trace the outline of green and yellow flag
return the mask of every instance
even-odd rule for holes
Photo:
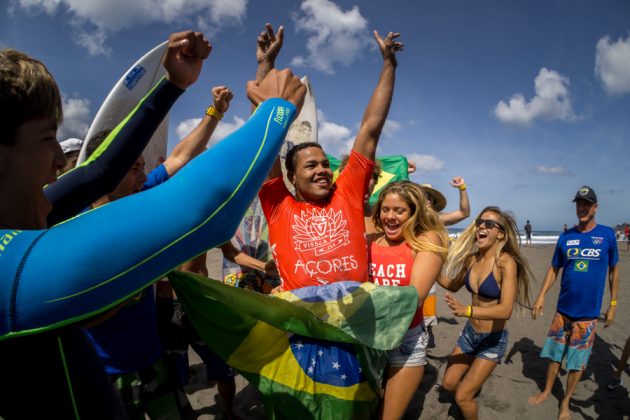
[[[408,162],[406,157],[402,156],[383,156],[376,159],[381,163],[382,171],[369,200],[369,205],[375,205],[377,201],[380,192],[388,183],[396,181],[408,180]],[[342,161],[330,155],[327,155],[333,172],[333,178],[335,181],[340,172],[339,168]]]
[[[414,287],[380,287],[369,283],[339,282],[323,286],[308,287],[270,296],[228,286],[216,281],[188,273],[174,272],[168,275],[193,324],[206,343],[223,359],[260,390],[268,418],[338,419],[369,418],[375,413],[381,393],[382,374],[386,363],[386,351],[398,346],[410,323],[417,307],[417,293]]]

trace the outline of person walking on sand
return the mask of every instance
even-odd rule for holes
[[[527,220],[524,229],[526,236],[526,241],[525,246],[531,246],[532,244],[532,227],[529,220]]]
[[[613,322],[617,305],[617,295],[619,278],[618,269],[618,250],[613,229],[596,223],[595,216],[598,209],[597,196],[591,187],[583,186],[577,192],[574,199],[578,221],[577,226],[560,235],[555,250],[552,261],[532,310],[532,318],[535,319],[543,313],[545,295],[554,283],[562,267],[562,282],[556,310],[549,332],[540,356],[550,359],[544,390],[528,399],[529,405],[537,405],[548,399],[554,382],[558,374],[562,360],[566,356],[566,366],[569,371],[565,393],[559,408],[558,419],[565,420],[570,418],[569,402],[588,362],[595,337],[595,329],[601,308],[607,272],[609,281],[611,300],[605,318],[605,327],[610,326]]]

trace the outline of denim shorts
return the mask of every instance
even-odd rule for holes
[[[426,365],[426,353],[429,336],[422,322],[419,325],[408,330],[403,338],[401,343],[398,348],[388,351],[388,363],[390,366],[403,367],[416,367]]]
[[[464,354],[475,357],[486,359],[496,363],[500,364],[506,350],[509,336],[507,329],[488,333],[477,333],[469,322],[467,322],[457,341],[457,346],[461,349]]]

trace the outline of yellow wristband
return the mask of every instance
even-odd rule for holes
[[[458,187],[460,191],[465,191],[467,187],[465,183],[463,184]]]
[[[617,300],[611,300],[610,305],[611,306],[617,306]]]
[[[213,106],[209,106],[206,111],[206,115],[212,117],[213,117],[220,121],[223,117],[223,113],[220,112],[216,110]]]
[[[467,310],[466,317],[470,318],[472,314],[472,307],[470,304],[468,307],[467,305]]]

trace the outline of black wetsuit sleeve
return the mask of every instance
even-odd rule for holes
[[[159,125],[183,90],[163,78],[126,118],[112,131],[102,146],[98,148],[93,157],[62,176],[55,182],[45,187],[44,192],[53,205],[53,209],[47,218],[48,226],[53,226],[76,215],[102,196],[113,191],[141,154]]]

